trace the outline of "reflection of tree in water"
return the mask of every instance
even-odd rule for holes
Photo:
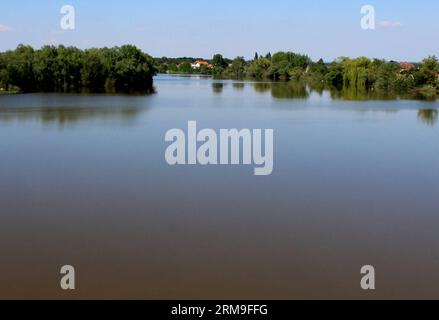
[[[390,91],[368,90],[359,90],[354,87],[344,87],[340,89],[333,87],[329,87],[330,94],[332,99],[337,100],[363,101],[368,100],[394,100],[398,98],[397,93]]]
[[[325,83],[322,81],[309,81],[308,86],[311,91],[311,92],[315,92],[321,96],[325,90],[326,88]]]
[[[215,82],[213,83],[212,84],[212,89],[214,93],[222,93],[222,92],[224,88],[224,83],[219,82]]]
[[[45,124],[56,123],[61,124],[74,123],[86,120],[99,120],[112,119],[131,120],[135,119],[142,110],[147,110],[134,107],[107,108],[101,107],[92,108],[74,107],[62,107],[58,108],[48,107],[43,108],[28,108],[12,109],[8,108],[6,109],[0,108],[0,122],[23,121],[31,121],[35,120],[40,121]]]
[[[281,83],[282,82],[273,83],[271,93],[274,98],[283,99],[306,99],[309,97],[309,93],[306,88],[306,84],[302,82],[296,81],[289,81],[291,82]]]
[[[254,90],[259,93],[265,93],[270,91],[272,86],[272,83],[266,82],[257,82],[253,84],[253,86]]]
[[[398,92],[394,90],[374,90],[358,89],[354,87],[348,86],[340,88],[332,87],[324,88],[329,90],[332,99],[337,100],[363,101],[370,100],[395,100],[399,99],[414,100],[421,100],[436,101],[436,95],[431,93],[418,90],[407,92]]]
[[[433,126],[435,125],[438,119],[438,110],[436,109],[423,109],[418,111],[418,118],[423,122],[428,125]]]
[[[237,90],[238,91],[242,91],[245,87],[245,83],[239,82],[234,82],[232,85],[233,89]]]

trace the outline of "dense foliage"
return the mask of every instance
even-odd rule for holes
[[[155,64],[157,69],[159,73],[182,74],[193,74],[210,75],[222,72],[232,61],[229,59],[225,59],[220,55],[215,55],[212,60],[206,60],[202,58],[186,57],[173,58],[163,57],[159,58],[155,58]],[[214,69],[204,65],[197,69],[193,69],[190,64],[198,60],[205,61],[215,66]]]
[[[96,92],[153,92],[153,77],[156,72],[153,58],[139,50],[135,46],[127,45],[120,47],[82,50],[73,47],[57,46],[45,46],[40,49],[36,50],[29,46],[20,45],[15,50],[0,53],[0,90],[14,92],[77,92],[81,91]]]
[[[263,55],[255,53],[254,59],[249,61],[240,56],[232,60],[225,58],[220,54],[215,54],[212,59],[206,60],[188,57],[178,58],[153,58],[131,45],[111,48],[81,50],[73,47],[57,46],[45,46],[37,50],[29,46],[20,45],[15,50],[0,53],[0,91],[19,92],[69,92],[73,91],[106,92],[152,92],[153,77],[157,71],[163,73],[202,74],[222,78],[265,80],[290,80],[299,81],[317,86],[325,86],[343,91],[345,95],[352,95],[375,92],[395,92],[416,94],[422,97],[434,97],[438,94],[439,84],[439,63],[436,57],[429,57],[418,63],[403,63],[362,57],[353,59],[343,57],[327,64],[321,59],[314,63],[308,56],[291,52],[280,52]],[[196,60],[205,62],[196,69],[192,65]]]
[[[324,79],[329,83],[337,87],[349,88],[356,91],[379,90],[394,90],[398,91],[421,90],[430,90],[435,93],[439,83],[439,64],[436,57],[428,57],[418,64],[405,64],[410,66],[408,67],[398,62],[381,60],[375,59],[373,60],[364,57],[355,59],[341,58],[329,65],[327,71],[324,75]]]
[[[290,52],[278,52],[263,56],[256,53],[253,60],[247,61],[242,57],[238,57],[232,60],[225,59],[220,54],[216,54],[213,58],[207,61],[212,64],[213,68],[192,69],[190,65],[196,59],[188,58],[182,58],[178,61],[166,58],[157,59],[156,63],[161,72],[196,73],[207,74],[217,77],[239,79],[268,80],[292,80],[323,85],[353,94],[361,94],[365,92],[386,92],[413,93],[429,97],[435,96],[438,92],[439,86],[439,63],[436,57],[428,57],[421,62],[412,64],[361,57],[356,59],[340,58],[330,63],[326,63],[321,59],[314,63],[308,56]],[[171,65],[175,68],[167,68]]]

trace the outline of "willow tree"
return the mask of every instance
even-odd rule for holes
[[[353,59],[345,59],[342,61],[343,71],[343,83],[346,88],[357,91],[366,91],[368,88],[368,68],[371,62],[368,58],[364,57]]]

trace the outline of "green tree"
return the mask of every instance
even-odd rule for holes
[[[154,67],[154,63],[152,58],[134,46],[130,45],[126,45],[119,48],[115,48],[116,53],[115,55],[117,59],[114,65],[113,75],[115,76],[115,87],[116,91],[140,91],[152,89],[153,75],[155,75],[156,71]]]
[[[82,50],[72,47],[56,46],[43,46],[39,51],[27,46],[19,45],[16,50],[0,53],[0,86],[7,90],[13,87],[24,92],[40,91],[45,92],[63,92],[87,90],[92,91],[99,91],[105,88],[114,91],[152,91],[152,78],[156,72],[153,59],[148,55],[133,46],[127,46],[111,48]]]
[[[59,79],[59,71],[57,67],[57,51],[56,47],[52,46],[43,46],[41,49],[36,51],[34,57],[33,64],[35,77],[37,85],[37,90],[45,92],[56,91],[60,90],[57,79]]]
[[[271,60],[266,58],[260,58],[257,60],[255,60],[250,63],[246,70],[246,75],[251,78],[258,79],[264,79],[269,77],[269,71],[271,67]]]
[[[317,62],[312,64],[311,69],[312,73],[317,74],[323,76],[328,72],[328,69],[326,65],[323,60],[324,59],[319,59]]]
[[[189,74],[192,72],[191,64],[188,62],[184,62],[180,64],[178,69],[180,73]]]
[[[375,59],[372,63],[370,68],[368,77],[369,77],[370,86],[376,89],[381,90],[393,90],[396,85],[396,81],[400,67],[397,62],[388,62]]]
[[[438,82],[439,66],[438,59],[434,56],[430,56],[422,61],[420,66],[419,71],[416,76],[416,81],[418,85],[422,85],[437,86]]]
[[[6,73],[3,72],[3,77],[7,82],[6,86],[8,87],[11,85],[18,87],[21,90],[27,92],[35,91],[35,79],[33,69],[33,62],[34,50],[31,46],[19,45],[15,51],[8,51],[5,55],[6,63],[5,67],[6,69]]]
[[[102,50],[96,49],[89,49],[84,52],[82,68],[80,72],[81,74],[81,80],[83,88],[88,88],[88,90],[95,92],[103,91],[105,87],[105,83],[110,71],[106,68],[104,60],[104,55],[102,54]]]
[[[216,54],[213,56],[212,63],[215,67],[221,68],[225,69],[228,65],[226,61],[221,54]]]
[[[364,57],[353,59],[345,59],[342,61],[343,71],[343,83],[345,88],[349,88],[355,91],[365,91],[368,87],[367,88],[368,80],[368,72],[367,72],[370,61],[368,58]]]
[[[339,89],[343,86],[343,78],[344,80],[343,73],[343,67],[341,63],[340,59],[337,61],[335,61],[328,66],[328,70],[324,77],[326,83],[330,85]]]
[[[308,56],[294,53],[292,52],[276,52],[272,57],[272,64],[270,72],[273,79],[280,79],[287,80],[294,76],[295,78],[298,77],[298,73],[303,73],[306,69],[312,62]]]
[[[244,58],[245,57],[236,57],[232,62],[230,66],[227,70],[227,75],[233,78],[237,79],[241,79],[245,76],[245,72],[246,62]]]

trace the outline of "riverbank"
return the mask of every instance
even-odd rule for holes
[[[364,94],[375,95],[377,91],[381,95],[391,95],[395,93],[399,95],[409,95],[418,97],[422,100],[429,100],[436,99],[439,95],[439,60],[434,56],[430,56],[419,62],[389,61],[382,59],[371,59],[366,57],[352,58],[339,58],[331,62],[326,62],[321,59],[315,62],[307,55],[281,51],[263,56],[256,54],[254,60],[247,60],[242,57],[231,59],[223,58],[222,54],[217,54],[211,59],[202,60],[193,58],[155,58],[154,62],[157,69],[161,73],[190,74],[212,75],[214,78],[239,80],[243,79],[254,80],[291,81],[304,82],[308,85],[321,86],[328,88],[333,88],[354,94]]]
[[[21,93],[22,92],[16,91],[1,91],[0,89],[0,95],[12,95]]]

